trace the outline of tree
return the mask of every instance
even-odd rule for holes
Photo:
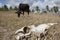
[[[49,10],[49,6],[47,4],[46,8],[48,12]]]
[[[1,11],[8,11],[9,10],[7,6],[8,5],[5,5],[1,7],[0,10]]]
[[[37,5],[36,7],[36,11],[39,11],[39,7]]]
[[[56,6],[54,6],[53,9],[55,13],[58,12],[58,7]]]
[[[10,10],[13,10],[12,6],[10,6]]]
[[[8,11],[9,10],[6,4],[5,6],[4,4],[3,9],[4,11]]]
[[[15,6],[14,9],[15,10],[19,9]]]

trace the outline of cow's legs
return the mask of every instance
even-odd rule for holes
[[[28,10],[28,14],[29,16],[29,12]]]
[[[28,14],[29,16],[29,11]]]
[[[18,13],[18,17],[20,17],[20,13]]]

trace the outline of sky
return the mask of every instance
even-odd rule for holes
[[[25,3],[29,4],[31,10],[32,9],[33,9],[37,6],[39,6],[40,9],[45,9],[47,4],[48,6],[49,4],[49,8],[52,8],[54,6],[58,6],[60,10],[60,0],[0,0],[0,7],[4,6],[2,5],[7,5],[8,7],[12,6],[13,7],[17,6],[17,8],[20,3]]]

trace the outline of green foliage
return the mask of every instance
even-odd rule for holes
[[[7,6],[8,5],[4,5],[3,9],[4,11],[8,11],[9,10]]]
[[[1,11],[8,11],[9,10],[7,6],[8,5],[5,5],[1,7],[0,10]]]
[[[4,9],[1,7],[0,10],[1,11]]]
[[[47,4],[46,8],[48,12],[49,10],[49,6]]]
[[[7,6],[8,5],[5,5],[1,7],[0,10],[1,11],[5,11],[12,10],[16,10],[19,9],[15,6],[13,9],[11,5],[10,7],[9,10]]]
[[[15,10],[19,9],[15,6],[14,9]]]
[[[58,7],[56,6],[54,6],[53,9],[55,13],[58,12]]]
[[[39,7],[37,5],[36,7],[36,11],[39,11]]]

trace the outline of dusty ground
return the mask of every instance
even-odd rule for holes
[[[0,11],[0,40],[15,40],[14,36],[13,36],[15,31],[20,28],[24,26],[34,25],[32,24],[37,25],[44,23],[57,22],[59,24],[57,25],[52,26],[49,30],[49,33],[47,37],[46,35],[47,39],[47,40],[51,40],[51,37],[53,37],[49,34],[53,34],[56,32],[55,36],[54,34],[54,38],[53,40],[60,40],[60,32],[59,34],[60,30],[60,14],[48,14],[44,13],[42,14],[38,14],[30,13],[29,17],[26,12],[24,16],[22,14],[20,18],[17,17],[17,14],[15,14],[15,11]]]

